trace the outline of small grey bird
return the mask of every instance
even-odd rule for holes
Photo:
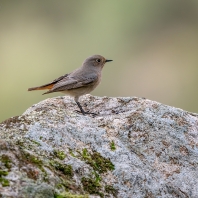
[[[79,108],[81,113],[84,115],[87,114],[94,114],[89,112],[84,111],[79,101],[80,96],[87,94],[94,90],[97,87],[101,80],[101,73],[102,69],[106,62],[109,62],[113,60],[108,60],[103,57],[104,56],[98,55],[94,55],[92,56],[87,58],[83,63],[81,67],[74,71],[68,74],[66,74],[62,76],[47,84],[37,87],[29,88],[28,91],[37,90],[43,90],[47,89],[50,90],[44,93],[45,94],[56,92],[62,92],[73,97]]]

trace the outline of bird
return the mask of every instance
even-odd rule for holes
[[[101,73],[104,66],[107,62],[113,61],[114,60],[105,59],[103,56],[99,55],[94,55],[89,57],[83,62],[82,66],[70,73],[63,75],[49,83],[40,86],[29,88],[28,91],[39,90],[47,90],[49,91],[43,93],[43,95],[55,92],[61,92],[74,98],[74,99],[80,110],[80,111],[77,112],[84,114],[82,115],[91,114],[96,114],[84,110],[81,105],[79,101],[79,98],[83,95],[88,94],[92,91],[98,86],[101,81]]]

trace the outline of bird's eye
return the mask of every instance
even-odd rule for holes
[[[100,63],[102,61],[100,59],[96,59],[96,62]]]

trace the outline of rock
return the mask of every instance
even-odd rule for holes
[[[94,117],[89,115],[85,116],[77,113],[78,108],[73,99],[66,97],[58,97],[45,100],[31,107],[22,115],[8,119],[0,124],[0,197],[39,198],[57,198],[114,197],[121,198],[170,197],[198,198],[198,192],[198,115],[176,108],[145,99],[133,97],[121,98],[95,97],[87,95],[81,98],[84,109],[99,114]]]

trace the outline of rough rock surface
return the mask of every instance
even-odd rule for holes
[[[94,117],[89,115],[84,116],[74,111],[78,109],[73,99],[66,97],[58,97],[45,100],[31,107],[22,115],[11,118],[0,124],[0,197],[45,198],[63,198],[106,197],[129,198],[147,198],[161,197],[170,198],[175,197],[198,198],[198,115],[142,98],[131,97],[121,98],[95,97],[88,95],[81,98],[82,104],[85,110],[89,110],[100,115]]]

